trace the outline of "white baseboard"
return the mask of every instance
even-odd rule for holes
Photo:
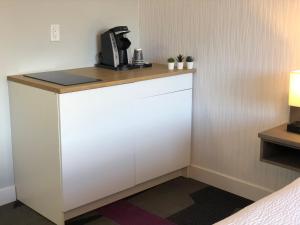
[[[246,181],[218,172],[210,169],[201,167],[196,165],[191,165],[189,169],[189,177],[199,181],[219,188],[238,195],[255,201],[274,192],[275,191]]]
[[[15,186],[14,185],[0,189],[0,206],[10,203],[16,200]]]

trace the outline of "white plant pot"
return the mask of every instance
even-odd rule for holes
[[[193,62],[187,62],[187,69],[193,69]]]
[[[176,63],[168,63],[168,69],[170,70],[174,70],[175,64]]]
[[[177,62],[177,69],[182,70],[180,69],[184,69],[183,68],[184,63],[182,62]]]

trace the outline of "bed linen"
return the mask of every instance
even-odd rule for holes
[[[263,198],[243,209],[229,217],[228,217],[214,225],[300,225],[300,177],[298,179],[281,189]]]

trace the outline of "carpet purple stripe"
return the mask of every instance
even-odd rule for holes
[[[177,225],[167,220],[152,214],[140,208],[133,205],[128,202],[122,200],[120,201],[119,201],[103,207],[99,209],[100,214],[112,220],[120,225]]]

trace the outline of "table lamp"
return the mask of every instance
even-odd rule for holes
[[[289,90],[289,106],[298,107],[300,107],[300,70],[295,70],[297,71],[293,71],[290,73]],[[287,125],[287,131],[291,132],[298,133],[300,134],[300,121],[296,121],[292,122]]]

